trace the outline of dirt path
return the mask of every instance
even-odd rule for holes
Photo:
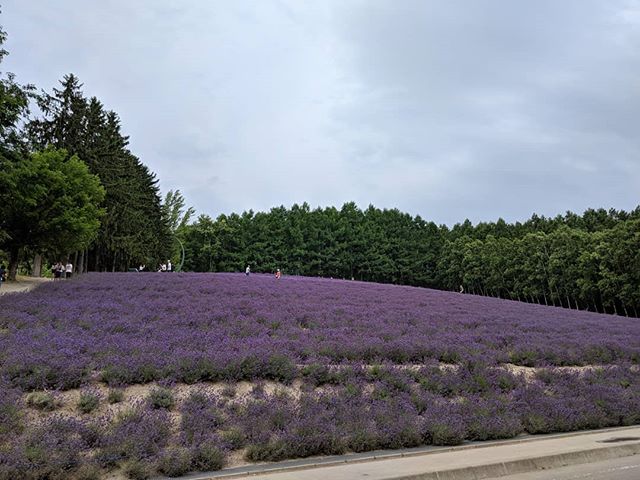
[[[30,291],[39,285],[48,282],[52,281],[52,279],[46,278],[40,278],[24,276],[17,276],[16,281],[11,281],[3,282],[0,288],[0,295],[10,293]]]

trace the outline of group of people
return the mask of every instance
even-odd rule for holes
[[[65,279],[71,278],[73,273],[73,264],[69,261],[65,264],[59,261],[54,265],[53,265],[52,269],[54,280]]]
[[[173,267],[171,261],[169,260],[166,261],[168,262],[160,264],[159,269],[158,267],[158,272],[171,272],[173,271]]]
[[[280,279],[281,277],[281,273],[280,269],[277,269],[275,273],[275,277],[276,279]],[[249,265],[248,264],[245,270],[245,275],[248,276],[250,275],[251,270]]]

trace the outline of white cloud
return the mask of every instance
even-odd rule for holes
[[[49,89],[68,71],[78,74],[88,95],[95,95],[120,114],[133,151],[159,176],[163,190],[179,188],[201,213],[216,214],[307,201],[312,205],[338,205],[346,201],[399,209],[441,222],[524,218],[536,211],[545,214],[595,207],[634,208],[640,178],[636,126],[640,117],[638,1],[546,0],[538,2],[493,0],[433,2],[296,1],[290,0],[219,2],[124,1],[86,2],[71,0],[60,2],[9,0],[3,4],[2,22],[9,35],[5,68],[16,73],[20,80]]]

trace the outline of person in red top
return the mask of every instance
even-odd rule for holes
[[[280,279],[281,278],[281,274],[280,269],[277,269],[276,274],[275,272],[275,277],[276,279]]]

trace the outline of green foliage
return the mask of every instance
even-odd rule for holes
[[[175,405],[175,399],[173,393],[169,389],[161,387],[154,387],[150,392],[148,398],[150,404],[153,408],[160,409],[172,409]]]
[[[16,82],[14,74],[8,73],[0,79],[0,149],[3,153],[21,147],[21,133],[18,127],[21,121],[28,113],[29,99],[35,89],[32,85],[21,85]],[[6,32],[0,26],[0,63],[8,53],[2,46],[7,38]]]
[[[58,403],[55,398],[51,393],[47,392],[32,392],[27,395],[26,400],[27,405],[33,408],[44,411],[52,411],[58,408]]]
[[[297,374],[297,368],[291,359],[283,355],[273,355],[268,359],[264,374],[265,378],[283,382],[287,384],[292,382]]]
[[[81,392],[77,405],[79,411],[86,414],[91,412],[98,408],[100,401],[100,397],[98,393],[91,391]]]
[[[122,470],[128,479],[135,480],[146,480],[152,477],[153,471],[151,465],[147,462],[135,459],[132,459],[125,462],[122,466]]]
[[[185,210],[185,199],[179,190],[174,191],[170,190],[165,196],[164,201],[162,204],[162,211],[163,215],[166,220],[170,230],[174,233],[181,229],[185,228],[188,224],[195,212],[194,208],[190,207]]]
[[[87,164],[91,172],[99,177],[106,191],[104,202],[105,213],[97,237],[88,250],[88,267],[92,270],[125,270],[142,262],[152,268],[170,256],[172,245],[171,233],[164,217],[156,178],[128,148],[128,138],[121,133],[119,116],[114,112],[106,110],[97,98],[85,99],[78,78],[72,74],[64,77],[60,89],[54,89],[52,94],[44,93],[38,97],[38,106],[43,115],[29,122],[27,126],[27,134],[32,147],[37,150],[50,145],[77,155]]]
[[[108,403],[113,404],[122,402],[124,398],[124,391],[121,389],[117,388],[113,388],[109,390],[107,398]]]
[[[225,463],[225,456],[223,451],[215,445],[207,442],[203,442],[194,449],[191,465],[192,469],[198,471],[213,471],[222,469]]]
[[[431,443],[434,445],[450,446],[451,445],[459,445],[463,443],[464,439],[464,432],[461,432],[444,423],[437,423],[432,426],[430,431],[431,439]]]
[[[234,427],[230,429],[223,432],[222,435],[223,440],[228,444],[231,449],[238,449],[244,446],[246,441],[246,437],[241,428]]]
[[[181,447],[171,447],[163,451],[158,462],[158,470],[162,473],[170,477],[178,477],[185,474],[191,470],[192,457],[191,453],[188,449]]]
[[[3,167],[0,171],[0,227],[7,235],[0,245],[11,253],[11,262],[16,266],[19,252],[25,248],[56,253],[62,253],[76,250],[86,247],[96,237],[100,224],[99,219],[104,212],[99,206],[105,194],[98,178],[90,173],[86,165],[76,156],[69,156],[65,150],[48,149],[14,160],[0,158]]]
[[[101,469],[95,464],[88,463],[83,465],[82,465],[73,473],[72,480],[99,480],[103,477],[103,473]]]
[[[284,440],[279,439],[266,442],[249,445],[245,453],[245,458],[250,461],[279,461],[289,457],[290,456],[289,447]]]

